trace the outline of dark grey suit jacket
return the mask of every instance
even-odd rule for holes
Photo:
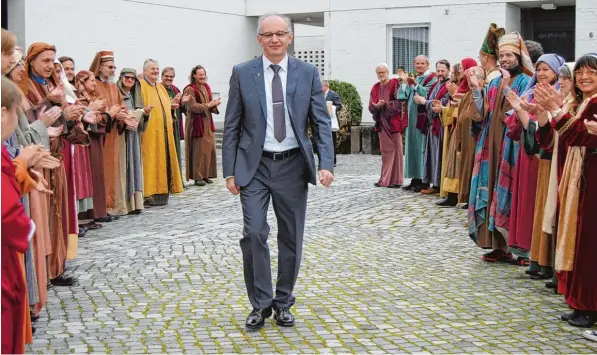
[[[343,106],[342,105],[340,97],[336,92],[330,89],[325,96],[325,100],[328,101],[332,101],[333,105],[336,107],[336,111],[338,115]]]
[[[234,176],[236,185],[243,187],[248,185],[255,174],[262,155],[266,131],[267,113],[263,61],[261,55],[253,60],[234,66],[230,81],[230,87],[225,118],[225,124],[222,148],[223,177]],[[293,131],[297,139],[302,154],[310,170],[308,182],[316,185],[316,169],[312,145],[307,130],[309,118],[313,121],[317,127],[315,140],[319,153],[319,168],[333,171],[333,145],[331,131],[331,123],[326,106],[318,71],[315,66],[289,56],[286,91],[286,103]]]

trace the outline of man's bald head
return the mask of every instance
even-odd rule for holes
[[[429,68],[429,60],[427,56],[423,55],[420,55],[415,58],[414,64],[417,75],[421,75],[425,73]]]

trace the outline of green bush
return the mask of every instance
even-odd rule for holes
[[[356,126],[360,125],[362,118],[362,111],[363,109],[361,99],[359,95],[355,86],[349,83],[341,81],[335,80],[330,80],[329,85],[330,89],[336,92],[340,96],[342,104],[347,111],[347,115],[350,120],[350,125]]]

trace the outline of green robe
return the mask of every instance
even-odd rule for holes
[[[416,86],[410,86],[403,82],[398,91],[398,100],[408,100],[407,104],[408,112],[408,126],[406,130],[405,169],[404,173],[405,178],[422,179],[424,170],[424,156],[425,136],[416,128],[417,114],[417,104],[413,101],[416,93],[425,98],[432,85],[433,86],[438,79],[434,78],[428,82],[426,86],[422,85],[425,80],[432,73],[427,73],[419,76],[415,79],[417,84]]]
[[[180,125],[179,120],[182,120],[182,116],[180,108],[172,110],[173,128],[174,137],[176,149],[176,153],[178,158],[179,168],[181,172],[181,177],[183,176],[182,163],[182,155],[181,142]],[[173,99],[177,94],[174,89],[174,85],[169,88],[164,86],[170,98]]]

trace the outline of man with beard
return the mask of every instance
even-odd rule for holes
[[[128,112],[119,88],[113,81],[116,67],[114,63],[114,54],[110,51],[102,51],[97,53],[90,67],[89,71],[93,72],[96,78],[96,90],[99,99],[105,100],[109,118],[105,128],[104,155],[103,155],[105,179],[106,206],[110,216],[122,216],[128,213],[126,202],[126,143],[124,129],[136,129],[138,123]]]
[[[476,107],[481,115],[481,120],[473,123],[472,132],[477,141],[468,212],[469,226],[469,235],[480,248],[493,250],[483,256],[483,260],[489,262],[513,260],[507,244],[507,234],[509,218],[512,187],[512,174],[516,162],[517,144],[510,138],[504,122],[511,108],[504,96],[511,90],[520,95],[526,88],[533,72],[533,66],[521,35],[514,32],[500,38],[498,43],[501,72],[502,76],[492,80],[482,93],[478,77],[471,70],[468,75]]]
[[[450,65],[448,61],[444,59],[436,62],[436,73],[437,83],[432,90],[428,93],[427,98],[416,95],[415,100],[419,105],[423,105],[427,111],[428,125],[428,131],[425,142],[424,157],[423,185],[433,184],[433,188],[423,189],[420,193],[427,194],[439,193],[441,180],[442,153],[443,141],[443,127],[440,115],[442,111],[442,106],[447,106],[450,100],[447,84],[450,80]]]
[[[164,86],[158,84],[159,74],[159,63],[152,59],[147,59],[144,64],[143,78],[141,82],[142,99],[145,105],[154,107],[151,111],[146,130],[142,136],[142,156],[144,180],[144,193],[147,204],[151,206],[167,205],[170,193],[179,193],[183,191],[182,179],[175,147],[170,99]]]
[[[406,178],[412,178],[411,182],[407,185],[402,187],[406,191],[420,192],[423,188],[422,177],[423,179],[423,154],[425,142],[425,136],[427,133],[427,117],[422,106],[422,113],[419,112],[419,106],[415,99],[417,95],[424,98],[437,81],[435,74],[428,71],[429,67],[429,59],[425,56],[417,56],[414,61],[417,78],[409,78],[408,74],[403,71],[399,71],[399,77],[401,85],[398,91],[398,100],[408,101],[406,105],[408,112],[408,122],[406,133],[405,167],[404,174]]]

